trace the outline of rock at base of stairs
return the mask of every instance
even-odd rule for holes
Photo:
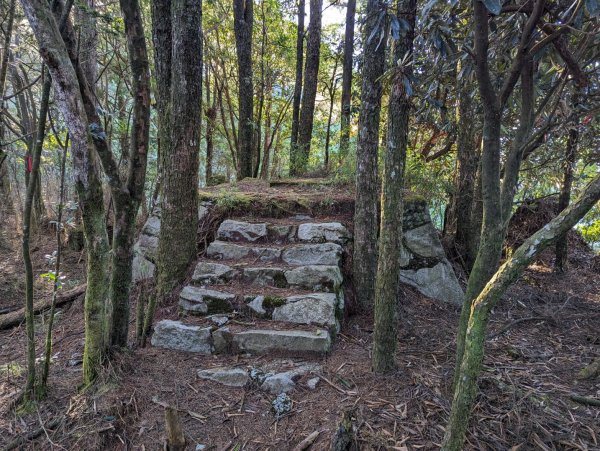
[[[180,292],[179,306],[188,313],[203,314],[227,313],[233,310],[232,302],[235,300],[235,295],[228,293],[191,286],[187,286]]]
[[[321,353],[325,353],[329,351],[331,347],[331,337],[328,331],[324,330],[318,330],[315,332],[292,330],[259,330],[257,329],[234,333],[232,337],[232,345],[235,351],[248,352],[258,354],[273,351],[296,352]]]
[[[247,370],[242,368],[232,367],[234,368],[223,367],[215,368],[200,370],[198,370],[197,374],[199,378],[216,382],[227,386],[236,387],[243,387],[249,382],[250,378]]]
[[[334,243],[324,243],[320,244],[310,244],[298,245],[286,248],[281,255],[282,260],[286,263],[292,265],[339,265],[342,253],[342,247]]]
[[[211,354],[213,350],[211,332],[211,327],[203,328],[199,326],[187,326],[178,321],[166,320],[162,320],[156,324],[151,340],[151,344],[156,347],[189,352],[194,352],[204,354]]]

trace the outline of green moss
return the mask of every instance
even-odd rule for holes
[[[266,309],[273,309],[277,307],[279,307],[285,304],[286,304],[286,299],[282,297],[272,296],[265,296],[263,302],[263,308]]]
[[[214,298],[206,299],[207,307],[207,314],[227,313],[232,311],[232,306],[228,301],[220,299]]]

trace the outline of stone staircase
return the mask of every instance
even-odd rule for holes
[[[323,354],[329,351],[335,336],[339,331],[344,309],[343,280],[341,265],[344,247],[351,237],[346,227],[338,222],[313,222],[303,215],[285,219],[263,219],[259,220],[227,219],[220,224],[214,241],[209,244],[203,257],[197,262],[190,284],[183,288],[179,297],[179,307],[183,317],[180,321],[164,320],[157,323],[152,338],[152,346],[202,353],[240,353]]]

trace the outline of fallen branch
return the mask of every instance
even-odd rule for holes
[[[591,379],[596,377],[600,375],[600,357],[594,360],[591,364],[585,367],[578,373],[577,378],[580,379]]]
[[[46,432],[46,430],[55,428],[61,423],[63,418],[60,417],[50,421],[45,425],[27,434],[19,436],[9,443],[4,449],[4,451],[9,451],[21,447],[24,442],[32,440],[36,438]]]
[[[533,316],[531,317],[521,318],[516,320],[504,327],[496,333],[491,335],[488,339],[493,339],[498,337],[504,334],[513,327],[518,324],[529,321],[547,321],[551,319],[546,317],[540,316]]]
[[[299,443],[293,449],[293,451],[303,451],[310,447],[322,431],[316,430]]]
[[[0,330],[4,330],[20,325],[25,319],[25,308],[18,309],[19,310],[0,316]],[[63,293],[56,298],[56,306],[60,306],[72,302],[85,293],[87,284],[83,284]],[[35,302],[33,310],[34,314],[38,314],[50,308],[52,303],[51,299]]]
[[[585,405],[600,407],[600,399],[590,398],[591,397],[586,397],[575,395],[571,395],[570,398],[572,401]]]

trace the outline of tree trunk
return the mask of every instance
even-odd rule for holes
[[[233,0],[235,23],[234,27],[237,55],[237,65],[239,89],[238,88],[239,118],[238,178],[253,177],[252,157],[253,153],[253,95],[254,97],[252,74],[252,39],[253,17],[253,2],[244,0]]]
[[[119,0],[124,21],[127,40],[129,60],[132,73],[131,87],[134,96],[133,117],[133,125],[131,129],[131,137],[127,147],[129,151],[127,157],[128,163],[126,175],[118,190],[113,190],[115,213],[112,248],[112,269],[110,287],[111,316],[110,345],[114,347],[125,347],[127,343],[130,311],[129,302],[132,273],[133,247],[135,238],[137,213],[144,193],[150,123],[150,86],[149,65],[141,14],[138,0]]]
[[[205,111],[206,119],[206,153],[205,174],[206,186],[211,186],[213,177],[213,164],[214,142],[214,134],[216,118],[216,111],[217,113],[216,104],[217,96],[216,79],[214,83],[214,94],[212,98],[212,102],[211,104],[210,80],[207,72],[205,87],[206,91],[206,104],[207,106]]]
[[[394,73],[392,81],[388,107],[387,138],[384,166],[378,263],[376,279],[372,365],[375,372],[385,373],[395,369],[395,357],[398,323],[398,303],[401,293],[399,277],[402,245],[404,171],[408,141],[408,128],[411,103],[410,94],[406,92],[405,83],[412,75],[412,58],[417,0],[398,0],[397,5],[397,17],[409,25],[403,36],[395,43],[392,53],[392,65]],[[410,58],[405,66],[396,66],[404,59],[407,54]]]
[[[356,183],[356,198],[354,220],[354,246],[353,265],[354,283],[357,298],[362,308],[370,308],[374,302],[375,284],[377,265],[378,198],[378,154],[379,132],[382,86],[381,80],[385,66],[385,53],[387,30],[384,22],[377,19],[385,10],[385,2],[381,0],[369,0],[366,9],[366,18],[364,26],[363,70],[362,77],[361,107],[359,116],[357,154]],[[383,39],[378,38],[383,34]]]
[[[201,105],[199,100],[202,92],[201,70],[202,66],[202,43],[200,34],[202,19],[201,0],[173,0],[171,5],[172,23],[172,64],[170,105],[172,122],[169,127],[171,131],[170,147],[164,150],[162,188],[162,220],[159,241],[158,277],[157,284],[159,300],[165,298],[185,278],[190,263],[196,256],[196,238],[198,219],[198,178],[200,131],[198,126],[201,115]]]
[[[351,110],[351,102],[352,74],[353,62],[354,40],[354,28],[355,20],[356,0],[348,0],[346,15],[346,19],[344,45],[343,66],[341,104],[341,118],[340,141],[339,159],[341,163],[348,154],[350,134]]]
[[[8,61],[14,21],[16,5],[16,0],[10,0],[8,12],[8,16],[6,20],[6,27],[4,30],[3,50],[0,62],[0,197],[3,201],[0,207],[0,220],[3,220],[2,216],[12,210],[12,202],[10,190],[10,184],[7,160],[8,156],[6,152],[5,142],[5,131],[3,117],[5,113],[5,103],[4,98],[7,74],[8,72]]]
[[[563,164],[563,179],[558,204],[558,214],[568,207],[570,202],[573,179],[573,174],[576,161],[577,148],[579,135],[578,128],[578,124],[574,123],[569,127],[568,134],[567,143],[565,151],[565,160]],[[556,257],[554,267],[555,271],[561,273],[566,272],[568,268],[568,236],[565,234],[559,238],[556,244],[555,253]],[[572,102],[575,107],[577,105],[578,97],[575,93]]]
[[[297,154],[298,150],[297,145],[299,120],[302,89],[303,78],[304,44],[305,28],[304,24],[305,16],[305,0],[298,0],[298,20],[296,46],[296,60],[295,79],[292,110],[292,119],[290,143],[290,171],[292,168],[292,162],[296,161],[298,157]]]
[[[454,189],[448,209],[444,229],[444,234],[448,245],[464,264],[466,270],[470,271],[476,255],[469,252],[469,247],[476,234],[471,219],[474,206],[475,186],[480,157],[477,133],[477,127],[476,106],[471,93],[472,87],[464,84],[460,85],[458,97],[457,152],[454,185]]]
[[[456,451],[463,449],[466,430],[468,426],[471,409],[477,394],[477,381],[482,366],[487,325],[491,311],[508,288],[520,275],[530,262],[534,260],[539,254],[575,225],[600,199],[600,176],[587,186],[577,201],[537,232],[527,239],[501,267],[474,300],[468,319],[468,325],[463,354],[459,364],[459,372],[461,376],[456,382],[449,421],[441,450]]]
[[[312,136],[313,124],[320,57],[321,32],[322,10],[322,0],[310,0],[310,17],[309,21],[304,80],[298,130],[297,152],[294,152],[295,158],[291,163],[291,175],[297,175],[306,172],[307,168]]]

